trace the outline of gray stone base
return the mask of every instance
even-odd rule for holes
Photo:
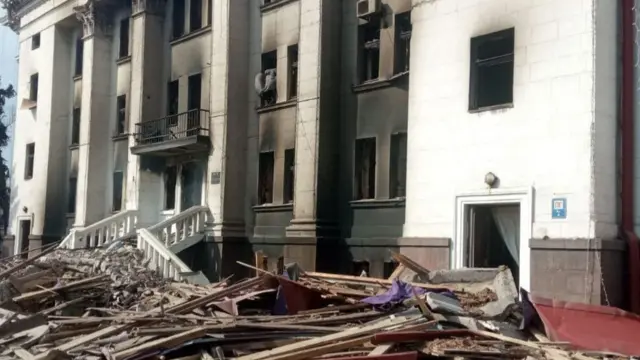
[[[246,277],[254,275],[254,272],[247,268],[238,264],[237,260],[252,265],[254,264],[254,255],[252,247],[247,238],[241,237],[223,237],[207,236],[204,241],[202,254],[197,265],[193,270],[201,270],[211,282],[219,281],[229,276],[233,275],[232,281],[239,281]]]
[[[2,258],[4,258],[12,256],[14,251],[15,237],[14,235],[4,235],[0,254]]]
[[[531,292],[542,297],[567,301],[625,307],[625,302],[626,244],[621,240],[583,239],[531,239],[529,243],[531,251]]]

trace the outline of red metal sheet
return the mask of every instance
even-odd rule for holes
[[[547,335],[551,341],[566,341],[581,349],[600,351],[608,351],[630,356],[635,355],[640,355],[640,316],[612,307],[567,302],[547,299],[530,295],[529,298],[544,324]]]
[[[342,360],[346,359],[351,360],[418,360],[418,352],[413,351],[411,352],[405,352],[399,353],[387,354],[372,356],[368,356],[342,357],[326,358],[322,360]]]
[[[387,332],[375,334],[371,342],[372,344],[376,345],[390,343],[402,343],[424,341],[428,341],[436,339],[454,337],[472,336],[474,334],[465,329],[452,329],[450,330],[413,331],[405,331]]]
[[[319,291],[312,289],[306,287],[293,281],[288,280],[283,277],[278,277],[278,280],[282,288],[286,303],[288,312],[291,315],[295,315],[300,311],[314,309],[322,307],[322,295]]]

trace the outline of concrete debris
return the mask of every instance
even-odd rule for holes
[[[0,263],[0,359],[211,359],[266,360],[326,359],[417,359],[431,357],[570,359],[596,359],[572,349],[570,344],[550,342],[541,334],[518,330],[523,313],[514,297],[509,304],[506,300],[516,289],[508,269],[480,270],[480,276],[470,268],[464,273],[430,271],[400,254],[392,254],[400,265],[389,279],[383,279],[304,271],[296,265],[288,265],[282,274],[271,273],[256,266],[242,264],[256,271],[257,276],[233,282],[229,278],[214,284],[198,285],[169,281],[149,269],[142,253],[131,245],[121,244],[106,249],[62,250],[47,249],[29,259],[14,257]],[[361,300],[373,297],[378,299],[375,306]]]

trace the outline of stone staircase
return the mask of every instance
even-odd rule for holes
[[[195,271],[180,257],[205,239],[205,226],[212,216],[207,206],[194,206],[166,220],[147,228],[138,228],[138,210],[123,211],[83,228],[72,229],[58,247],[62,248],[75,249],[99,247],[105,247],[117,241],[127,238],[135,238],[137,246],[144,254],[150,268],[168,278],[178,281],[184,281],[201,284],[210,283],[201,271]]]

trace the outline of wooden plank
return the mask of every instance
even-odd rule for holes
[[[202,337],[206,335],[206,329],[201,327],[171,336],[144,343],[138,346],[113,354],[112,360],[121,360],[140,353],[144,353],[159,348],[170,348],[181,344],[187,341]]]
[[[364,344],[370,340],[371,334],[366,336],[358,337],[353,339],[336,342],[312,348],[298,350],[294,352],[274,356],[267,359],[272,360],[298,360],[309,359],[318,356]]]
[[[371,357],[385,354],[386,353],[392,349],[395,345],[396,344],[382,344],[384,345],[379,345],[366,356]]]
[[[406,266],[404,264],[400,263],[399,264],[393,272],[388,278],[388,280],[393,280],[399,277],[402,272],[406,269]]]
[[[8,276],[32,264],[37,260],[42,257],[54,251],[57,247],[56,245],[52,245],[50,248],[33,257],[18,264],[0,273],[0,279]]]
[[[355,284],[359,284],[363,285],[366,284],[382,286],[388,286],[392,285],[393,281],[385,279],[362,277],[326,273],[314,272],[305,272],[304,275],[314,278],[325,280],[346,281]],[[448,286],[439,285],[422,283],[408,282],[412,286],[429,289],[455,290]]]
[[[57,292],[71,289],[85,285],[99,282],[105,279],[109,278],[109,275],[100,275],[93,277],[84,279],[67,284],[59,287],[49,288],[41,290],[31,292],[14,297],[12,300],[16,302],[24,301],[41,297],[45,295],[57,294]]]

